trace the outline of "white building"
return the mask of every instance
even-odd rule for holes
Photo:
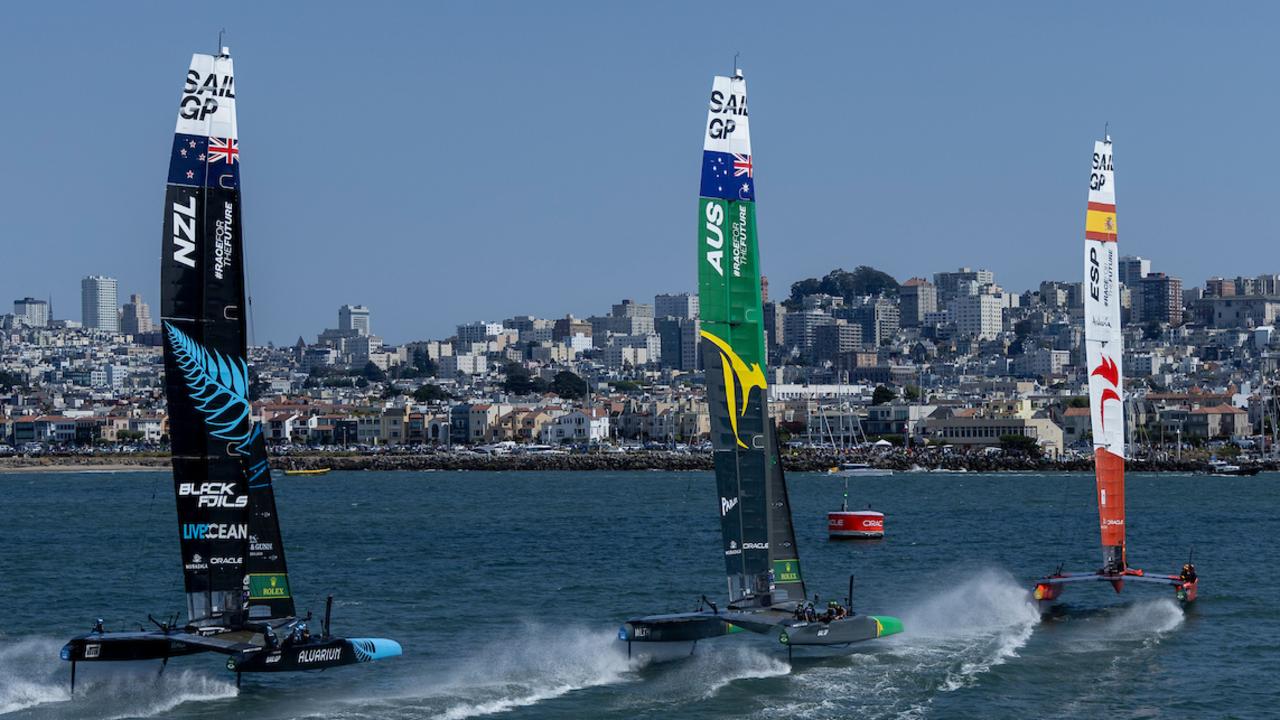
[[[1003,299],[999,296],[983,293],[974,295],[961,295],[956,297],[950,308],[959,335],[984,340],[995,339],[1003,329]]]
[[[50,314],[48,301],[27,297],[20,300],[14,300],[14,315],[30,327],[45,327],[49,326]]]
[[[342,305],[339,310],[339,330],[356,333],[362,336],[367,336],[371,333],[370,316],[370,310],[364,305]]]
[[[598,408],[591,409],[573,411],[557,418],[544,427],[542,433],[542,443],[547,444],[558,444],[566,442],[599,442],[609,437],[609,415],[605,410]]]
[[[440,377],[453,377],[460,374],[467,375],[484,374],[487,370],[487,359],[485,355],[479,354],[461,353],[463,354],[441,356],[437,362]]]
[[[501,323],[479,321],[456,326],[456,335],[459,344],[476,343],[483,343],[503,332],[504,327]]]
[[[94,329],[112,332],[119,332],[117,279],[100,276],[89,276],[82,279],[81,287],[82,293],[82,316],[83,326],[87,329]]]

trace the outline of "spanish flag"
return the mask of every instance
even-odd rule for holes
[[[1088,239],[1102,241],[1116,241],[1117,237],[1115,204],[1088,202],[1085,237]]]

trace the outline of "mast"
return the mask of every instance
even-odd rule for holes
[[[1094,145],[1088,200],[1084,249],[1084,320],[1090,406],[1104,572],[1114,573],[1125,570],[1124,446],[1125,410],[1123,383],[1115,187],[1111,139],[1108,135]]]
[[[192,624],[237,626],[249,616],[266,617],[262,612],[245,612],[255,604],[251,578],[246,574],[255,534],[266,516],[275,521],[274,499],[249,485],[250,471],[266,469],[265,445],[251,417],[245,319],[245,299],[234,73],[229,50],[223,47],[218,55],[193,54],[180,101],[165,197],[161,276],[161,303],[169,425],[180,540],[189,619]],[[281,552],[258,552],[282,573],[273,581],[275,600],[290,599]],[[275,540],[266,542],[278,547],[278,527]]]
[[[766,606],[787,599],[803,599],[804,594],[781,466],[778,461],[774,431],[768,419],[766,368],[760,274],[755,225],[754,181],[745,79],[736,68],[733,77],[714,77],[705,131],[698,219],[698,264],[702,353],[706,371],[713,451],[730,603],[738,607]]]

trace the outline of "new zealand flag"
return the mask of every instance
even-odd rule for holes
[[[730,200],[745,200],[754,201],[754,191],[753,168],[751,156],[710,151],[704,151],[702,171],[700,196]]]
[[[207,164],[207,137],[183,134],[175,134],[170,165],[168,183],[173,184],[196,186],[203,186],[205,182],[205,172]]]
[[[175,133],[168,180],[170,184],[232,188],[238,187],[239,152],[237,140],[230,138],[225,139]]]

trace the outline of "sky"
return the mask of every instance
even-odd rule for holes
[[[735,53],[748,81],[762,266],[776,297],[798,279],[868,264],[903,280],[965,265],[992,269],[1003,287],[1019,292],[1047,279],[1078,280],[1090,154],[1107,123],[1113,136],[1121,252],[1152,258],[1153,268],[1201,285],[1207,277],[1279,272],[1280,86],[1276,81],[1280,5],[1267,3],[1011,2],[284,3],[224,2],[198,11],[191,3],[24,3],[5,8],[0,59],[6,69],[0,115],[0,299],[53,296],[55,316],[79,319],[79,279],[92,273],[119,278],[121,299],[139,292],[157,314],[163,193],[177,107],[191,52],[215,52],[220,29],[235,59],[246,244],[255,343],[289,342],[335,325],[339,304],[369,305],[374,331],[391,343],[450,336],[457,323],[522,315],[601,314],[624,296],[651,303],[654,293],[693,291],[700,152],[712,75],[730,73]]]

